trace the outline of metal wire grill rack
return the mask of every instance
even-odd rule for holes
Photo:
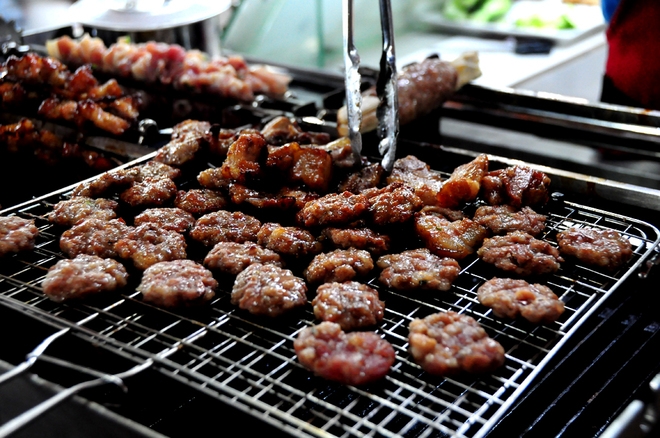
[[[643,221],[566,202],[550,203],[543,238],[553,244],[557,232],[575,226],[616,229],[630,240],[634,249],[633,259],[618,272],[605,272],[567,261],[558,272],[544,280],[565,303],[566,310],[560,319],[552,324],[534,325],[523,320],[505,321],[480,304],[475,296],[478,287],[494,275],[493,269],[475,257],[461,262],[462,271],[448,293],[403,293],[385,289],[373,277],[368,283],[378,289],[386,305],[385,317],[376,331],[395,347],[397,358],[392,370],[382,381],[359,388],[340,385],[317,378],[298,363],[293,348],[293,341],[302,328],[316,322],[310,308],[275,320],[256,317],[238,309],[230,303],[231,282],[222,280],[215,300],[206,308],[173,312],[157,308],[142,302],[132,283],[121,295],[106,295],[80,303],[60,304],[48,300],[39,287],[48,269],[64,256],[59,249],[59,230],[44,218],[55,203],[68,195],[65,189],[2,213],[35,219],[40,232],[35,249],[4,258],[0,269],[0,304],[48,320],[60,327],[71,327],[73,334],[137,362],[153,358],[157,370],[295,436],[472,437],[483,436],[558,350],[575,328],[658,248],[660,233],[654,226]],[[446,309],[472,315],[506,350],[506,364],[489,375],[444,378],[429,375],[413,362],[407,351],[408,324],[413,319]]]

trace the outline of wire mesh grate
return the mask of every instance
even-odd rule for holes
[[[385,289],[373,278],[367,282],[377,289],[387,304],[385,316],[377,331],[394,346],[397,358],[391,372],[381,381],[359,388],[340,385],[317,378],[299,364],[293,349],[293,340],[303,328],[316,322],[310,308],[273,320],[256,317],[237,309],[229,300],[231,284],[223,284],[213,303],[202,309],[169,311],[143,303],[133,286],[122,295],[103,295],[81,303],[57,304],[44,297],[40,285],[48,269],[64,256],[59,249],[59,231],[44,218],[52,206],[67,194],[63,190],[6,213],[35,219],[40,231],[35,250],[6,257],[0,270],[0,303],[23,308],[73,328],[79,335],[123,356],[154,359],[158,370],[238,408],[248,411],[295,435],[304,436],[402,436],[409,437],[480,436],[552,356],[574,327],[588,317],[590,310],[628,277],[656,248],[660,237],[657,229],[648,223],[570,203],[558,203],[551,205],[543,239],[553,243],[557,232],[575,226],[601,227],[618,230],[634,244],[634,258],[618,273],[603,272],[570,262],[562,264],[560,271],[547,279],[547,283],[565,304],[566,309],[559,321],[539,326],[522,320],[508,321],[495,317],[490,309],[480,304],[476,297],[477,288],[491,277],[492,269],[475,257],[460,263],[463,269],[448,293],[403,293]],[[506,349],[506,364],[489,375],[444,378],[429,375],[413,362],[407,351],[408,323],[415,318],[421,318],[441,310],[451,310],[471,315]]]

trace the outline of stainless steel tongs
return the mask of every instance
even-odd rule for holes
[[[390,0],[379,0],[383,47],[380,62],[380,70],[377,83],[377,94],[380,102],[377,110],[379,143],[378,152],[383,156],[381,164],[389,172],[392,168],[395,158],[397,137],[399,131],[398,108],[397,73],[395,62],[395,54],[392,9]],[[345,71],[346,105],[349,137],[356,160],[359,162],[362,149],[362,137],[360,131],[360,127],[362,120],[361,76],[359,70],[360,59],[357,49],[354,44],[353,31],[353,0],[343,0],[343,36]]]

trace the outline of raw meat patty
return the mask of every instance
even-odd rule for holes
[[[474,215],[473,220],[481,225],[486,227],[491,230],[494,234],[504,234],[515,231],[522,231],[534,236],[538,236],[545,228],[545,224],[546,216],[537,213],[529,207],[524,207],[520,210],[508,205],[501,205],[497,206],[480,206],[476,211]]]
[[[429,249],[415,249],[396,254],[381,256],[377,262],[378,267],[383,269],[379,277],[379,281],[389,287],[400,290],[417,289],[446,291],[450,289],[452,283],[460,272],[460,266],[456,260],[449,258],[442,258],[430,253]]]
[[[38,234],[38,229],[35,224],[34,220],[24,219],[17,216],[4,216],[0,218],[0,257],[12,253],[33,249],[36,238]]]
[[[561,254],[575,257],[582,262],[591,265],[605,268],[609,270],[614,270],[626,263],[631,258],[633,253],[630,241],[614,230],[604,230],[592,228],[573,228],[557,233],[557,240]]]
[[[385,303],[379,299],[379,295],[377,291],[367,285],[352,281],[340,283],[336,282],[322,284],[317,290],[317,294],[312,303],[315,317],[323,321],[329,321],[339,324],[343,330],[349,330],[377,325],[384,317]]]
[[[514,272],[520,275],[538,275],[556,272],[564,260],[560,255],[559,250],[545,241],[539,240],[524,232],[513,232],[505,235],[485,239],[481,247],[477,252],[478,256],[485,262],[493,264],[498,268],[505,271]]]
[[[367,250],[376,255],[384,253],[388,251],[390,246],[390,238],[386,235],[377,233],[368,228],[325,228],[322,233],[322,237],[330,241],[333,246],[344,249],[353,248]]]
[[[207,246],[213,246],[219,242],[224,241],[230,241],[240,243],[248,241],[256,241],[258,233],[261,227],[261,223],[258,219],[240,212],[231,212],[224,210],[209,213],[199,218],[190,232],[190,236],[195,240],[200,242]]]
[[[322,249],[321,243],[308,231],[298,227],[282,226],[276,223],[267,223],[262,226],[257,235],[258,244],[281,254],[296,256],[305,256],[319,253]]]
[[[316,255],[303,274],[309,283],[314,283],[339,282],[350,281],[357,277],[361,277],[367,274],[373,269],[374,265],[371,255],[366,251],[353,248],[345,250],[338,249],[331,252]]]
[[[425,371],[435,375],[452,375],[460,372],[477,373],[490,372],[500,367],[505,361],[504,349],[498,342],[488,336],[486,332],[476,320],[469,316],[450,311],[436,313],[428,316],[423,319],[414,319],[409,326],[409,338],[410,352],[414,359]]]
[[[94,199],[80,196],[58,202],[47,216],[48,220],[52,223],[62,226],[68,227],[72,226],[81,220],[92,217],[108,220],[116,218],[116,211],[118,204],[116,201],[103,198]]]
[[[292,271],[269,264],[254,263],[238,274],[232,289],[231,298],[232,303],[249,312],[256,315],[266,315],[272,317],[278,316],[297,307],[304,306],[307,302],[306,294],[307,288],[303,280],[293,275]]]
[[[135,267],[143,270],[154,264],[160,262],[187,258],[185,238],[179,233],[162,228],[155,224],[151,223],[145,223],[132,229],[115,244],[115,249],[119,257],[132,260]]]
[[[204,260],[204,264],[207,268],[235,275],[241,272],[253,263],[272,264],[279,267],[283,266],[280,255],[273,251],[263,247],[253,242],[235,243],[237,242],[218,242],[207,255]]]
[[[322,378],[350,385],[363,385],[383,378],[389,371],[395,359],[395,352],[390,343],[383,339],[374,332],[360,332],[344,333],[338,324],[330,322],[323,322],[318,325],[303,329],[294,342],[294,349],[301,364]]]
[[[42,283],[43,291],[47,297],[56,302],[61,302],[73,299],[80,299],[98,293],[112,291],[124,287],[127,283],[128,273],[122,264],[112,259],[106,259],[92,255],[81,254],[72,259],[61,260],[51,267]]]
[[[141,282],[137,289],[142,295],[144,301],[165,308],[186,307],[203,304],[209,301],[214,297],[218,282],[213,278],[212,273],[201,265],[191,260],[175,260],[161,262],[153,264],[144,271]]]
[[[126,225],[121,219],[116,219],[106,220],[95,218],[89,218],[79,222],[69,229],[63,232],[60,239],[60,249],[70,257],[74,257],[81,254],[95,255],[104,258],[112,258],[117,257],[117,253],[115,249],[115,244],[128,233],[131,228]]]
[[[477,291],[478,300],[484,305],[493,309],[494,314],[499,317],[514,319],[520,315],[527,320],[534,323],[545,323],[552,322],[558,319],[564,311],[564,304],[549,287],[539,284],[530,284],[526,281],[521,279],[499,278],[493,278],[482,285]]]
[[[180,233],[185,233],[191,229],[195,223],[195,219],[191,213],[179,208],[152,208],[146,210],[134,217],[134,225],[137,226],[147,223],[151,223],[161,228]]]

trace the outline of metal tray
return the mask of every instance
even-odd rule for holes
[[[602,31],[607,27],[598,6],[578,5],[571,5],[571,11],[577,19],[576,29],[568,29],[530,28],[516,26],[515,22],[518,17],[525,16],[538,10],[541,16],[549,10],[564,6],[559,2],[543,0],[540,1],[514,1],[511,9],[501,21],[490,23],[480,23],[467,20],[457,21],[446,18],[441,12],[443,1],[421,2],[413,8],[412,15],[417,22],[429,28],[440,32],[454,34],[504,38],[509,37],[543,39],[550,40],[559,45],[566,45]]]
[[[397,359],[386,379],[364,387],[344,386],[315,377],[297,362],[292,342],[303,328],[316,323],[310,307],[297,314],[274,320],[255,317],[230,304],[231,281],[223,281],[214,301],[205,309],[178,311],[163,310],[142,302],[133,282],[119,295],[109,295],[79,303],[57,304],[44,297],[40,285],[49,267],[66,256],[58,249],[61,230],[44,219],[55,203],[67,197],[73,187],[69,187],[1,212],[34,219],[40,231],[35,250],[7,257],[0,267],[0,305],[45,321],[57,328],[68,327],[72,334],[136,363],[152,360],[157,371],[291,435],[303,437],[354,436],[435,436],[484,437],[576,330],[612,292],[656,253],[660,238],[660,230],[644,221],[562,200],[550,202],[544,212],[548,217],[544,239],[553,243],[557,232],[575,225],[615,229],[633,242],[634,258],[617,273],[602,272],[568,261],[557,274],[542,278],[566,304],[566,311],[556,323],[538,326],[522,321],[506,321],[496,317],[476,300],[476,289],[495,274],[494,270],[475,257],[461,261],[461,273],[448,293],[404,293],[385,289],[372,277],[367,283],[378,289],[386,305],[385,318],[376,331],[394,346]],[[473,316],[506,350],[506,364],[494,373],[481,376],[438,377],[427,374],[413,362],[407,351],[408,323],[414,318],[421,318],[441,310],[452,310]],[[444,160],[469,161],[467,156],[446,151],[432,151]],[[152,154],[127,165],[143,164]],[[492,166],[506,164],[492,156]]]

